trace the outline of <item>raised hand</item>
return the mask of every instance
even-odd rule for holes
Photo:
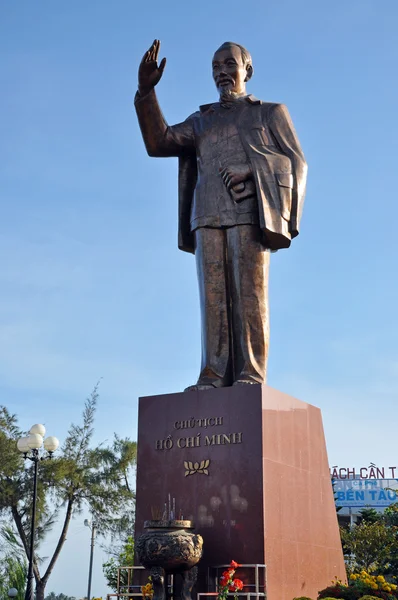
[[[143,57],[139,67],[138,78],[138,86],[140,95],[145,95],[155,87],[161,79],[166,63],[166,58],[163,58],[159,66],[157,62],[160,48],[160,40],[154,40],[153,44]]]

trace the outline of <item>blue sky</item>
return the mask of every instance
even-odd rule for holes
[[[212,52],[227,39],[246,45],[254,58],[254,75],[247,91],[263,99],[288,105],[309,165],[308,189],[301,233],[290,249],[272,256],[270,283],[271,329],[269,385],[322,408],[330,461],[334,465],[396,465],[398,361],[396,220],[398,135],[397,34],[398,3],[394,0],[339,0],[332,2],[284,0],[217,3],[204,0],[197,5],[181,0],[138,2],[132,0],[0,1],[0,188],[1,192],[0,247],[0,402],[19,415],[22,428],[41,421],[62,440],[71,421],[79,419],[84,399],[101,376],[96,440],[110,439],[114,433],[135,438],[137,397],[178,391],[197,380],[200,351],[199,315],[194,258],[177,250],[177,165],[174,159],[153,160],[145,154],[133,107],[139,61],[155,37],[162,40],[161,55],[169,59],[157,92],[168,122],[180,122],[202,104],[217,98],[210,71]],[[48,591],[85,595],[90,531],[75,520],[64,553],[51,578]],[[106,594],[97,552],[93,594]]]

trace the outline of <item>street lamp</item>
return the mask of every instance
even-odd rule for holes
[[[93,559],[95,540],[95,536],[97,525],[95,521],[90,521],[87,519],[84,520],[84,525],[89,527],[91,530],[91,542],[90,559],[89,568],[88,587],[87,600],[90,600],[91,592],[92,573],[93,563]]]
[[[18,590],[15,588],[11,588],[8,590],[8,594],[7,594],[10,599],[14,599],[17,595],[18,594]]]
[[[35,522],[37,491],[38,465],[39,461],[48,458],[52,458],[53,452],[55,452],[59,445],[58,439],[54,436],[50,436],[43,440],[45,433],[45,427],[41,424],[36,424],[31,427],[28,436],[23,437],[18,440],[17,445],[18,450],[24,454],[24,459],[30,460],[34,463],[33,498],[31,524],[30,549],[29,552],[29,562],[25,600],[34,600],[34,583],[33,564],[34,544]],[[41,456],[39,450],[43,447],[49,454]]]

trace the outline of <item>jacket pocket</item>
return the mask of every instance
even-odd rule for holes
[[[293,187],[293,175],[290,173],[277,173],[276,176],[279,186],[286,187],[292,189]]]
[[[281,214],[284,219],[288,221],[290,220],[291,209],[292,205],[292,198],[293,178],[292,174],[288,173],[277,173],[276,177],[279,187],[280,204],[281,208]]]
[[[261,126],[251,127],[251,141],[252,141],[257,145],[269,146],[271,143],[268,131],[263,127]]]

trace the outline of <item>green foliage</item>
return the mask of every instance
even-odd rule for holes
[[[54,592],[50,592],[45,598],[44,600],[75,600],[77,599],[73,596],[69,596],[62,593],[56,594]]]
[[[8,507],[11,503],[16,501],[17,492],[15,484],[15,480],[22,484],[25,472],[22,457],[16,446],[16,440],[23,435],[17,425],[16,415],[11,415],[5,407],[0,406],[0,454],[1,458],[0,465],[0,479],[1,483],[0,490],[0,511]]]
[[[130,482],[136,459],[136,444],[127,439],[121,439],[116,436],[110,445],[92,446],[93,427],[98,394],[97,385],[85,404],[82,421],[79,425],[72,424],[57,458],[40,462],[38,486],[34,562],[34,573],[36,581],[36,600],[44,600],[45,587],[65,542],[71,518],[89,509],[97,525],[97,532],[104,535],[119,536],[121,531],[131,531],[134,523],[134,494]],[[15,552],[22,552],[28,557],[30,542],[30,527],[33,493],[33,466],[24,465],[24,461],[16,446],[16,442],[22,434],[18,427],[15,415],[11,415],[5,407],[0,407],[0,510],[0,515],[14,526],[9,530],[7,542]],[[60,528],[58,541],[44,573],[40,572],[40,558],[38,553],[41,543],[47,534],[57,524]]]
[[[357,572],[363,569],[388,576],[390,580],[396,580],[398,572],[398,503],[394,503],[385,509],[384,513],[379,513],[372,508],[363,509],[360,513],[358,524],[351,529],[347,528],[341,528],[341,535],[343,550],[349,572]]]
[[[398,572],[398,503],[394,503],[385,509],[382,516],[382,520],[388,530],[389,530],[393,540],[390,550],[389,563],[380,570],[381,574],[387,575],[391,578],[395,579],[396,583]]]
[[[104,576],[107,582],[107,586],[115,592],[119,591],[118,590],[117,581],[117,570],[121,565],[118,560],[117,561],[114,557],[110,557],[108,561],[104,562],[102,566]]]
[[[395,528],[390,528],[382,521],[378,521],[369,523],[365,520],[360,524],[351,529],[345,528],[340,528],[343,550],[351,571],[364,569],[367,571],[383,570],[388,566],[393,547],[396,542],[396,533]]]
[[[134,539],[130,536],[116,557],[112,557],[103,564],[103,572],[108,585],[113,591],[117,592],[117,571],[120,566],[134,566]],[[127,586],[127,571],[121,571],[120,576],[120,586]]]
[[[345,585],[341,583],[337,582],[330,586],[319,592],[318,600],[340,599],[341,600],[362,600],[363,597],[367,598],[376,598],[379,600],[396,600],[397,596],[393,590],[385,591],[384,586],[390,586],[383,577],[379,577],[362,571],[362,573],[351,576],[349,585]],[[376,588],[372,587],[376,584]]]
[[[336,513],[338,513],[342,508],[343,507],[339,506],[336,504],[337,500],[337,495],[335,491],[335,486],[337,482],[336,480],[332,478],[331,481],[333,493],[335,504]]]
[[[302,596],[300,597],[296,597],[292,599],[294,600],[312,600],[311,598]]]
[[[387,525],[396,526],[398,526],[398,503],[396,502],[397,503],[393,503],[388,507],[384,510],[383,517]]]
[[[318,600],[325,600],[328,598],[343,600],[358,600],[362,594],[359,590],[340,584],[334,584],[320,591],[318,595]]]
[[[359,600],[364,600],[362,599],[369,600],[396,600],[396,596],[395,595],[384,592],[379,591],[377,592],[373,592],[378,595],[366,594],[363,596],[361,596]]]
[[[362,596],[359,600],[380,600],[380,597],[378,597],[370,595],[366,595]]]
[[[18,559],[10,555],[3,556],[0,562],[0,598],[7,598],[8,590],[15,587],[18,591],[18,593],[15,600],[24,600],[27,576],[27,565],[26,561]]]
[[[375,510],[374,508],[368,507],[367,508],[363,508],[359,513],[358,525],[364,522],[370,524],[374,523],[379,522],[382,520],[382,515]]]

